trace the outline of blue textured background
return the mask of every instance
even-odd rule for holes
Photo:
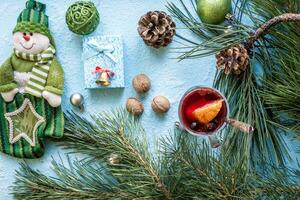
[[[215,61],[213,57],[208,57],[203,59],[184,61],[179,63],[175,60],[170,59],[173,55],[168,53],[169,48],[157,50],[148,47],[144,45],[136,30],[138,21],[141,15],[150,10],[166,10],[165,5],[166,1],[162,0],[101,0],[94,0],[101,15],[101,23],[97,30],[91,35],[122,35],[124,40],[124,53],[125,79],[126,89],[100,90],[84,90],[84,83],[83,64],[80,58],[82,51],[81,37],[71,33],[67,28],[65,21],[65,13],[69,5],[76,1],[68,0],[51,1],[41,0],[42,2],[47,3],[47,13],[50,18],[50,27],[56,41],[58,54],[59,59],[65,71],[65,93],[63,99],[63,105],[65,109],[72,109],[69,103],[69,96],[75,92],[79,92],[83,94],[85,98],[86,113],[93,113],[119,106],[124,104],[129,96],[137,96],[131,85],[131,80],[136,74],[143,73],[147,74],[152,80],[152,87],[150,92],[146,95],[142,97],[145,107],[145,111],[142,117],[142,122],[148,133],[149,142],[153,145],[159,137],[165,134],[173,127],[173,123],[177,120],[177,107],[181,96],[186,90],[195,85],[212,85],[215,68]],[[17,17],[25,5],[25,0],[1,0],[0,3],[0,60],[3,61],[12,53],[12,36],[11,32],[16,24]],[[11,199],[8,188],[12,183],[14,179],[14,170],[18,168],[20,160],[0,154],[0,200]],[[53,144],[48,143],[46,153],[42,159],[29,161],[30,164],[45,173],[50,173],[50,167],[51,157],[58,158],[62,151]],[[151,99],[157,95],[163,95],[169,98],[172,106],[168,114],[160,116],[152,112],[151,107]],[[296,148],[296,143],[289,142],[292,151]],[[177,23],[178,27],[184,27],[178,23]],[[293,157],[298,156],[292,152]],[[171,47],[176,45],[174,42]]]

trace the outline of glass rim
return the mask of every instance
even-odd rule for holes
[[[226,118],[227,120],[229,118],[229,114],[230,110],[229,109],[229,105],[227,100],[223,94],[217,89],[209,86],[193,86],[185,92],[181,98],[178,109],[178,114],[180,123],[184,130],[191,134],[199,137],[200,136],[209,136],[214,134],[218,132],[223,129],[226,125],[226,119],[220,127],[213,131],[209,132],[198,132],[191,129],[187,127],[185,127],[181,114],[181,110],[183,102],[186,96],[191,93],[195,91],[195,90],[207,88],[208,89],[210,89],[218,93],[224,100],[226,107],[227,111]]]

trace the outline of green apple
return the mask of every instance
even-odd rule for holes
[[[197,12],[200,18],[203,23],[212,24],[219,24],[225,21],[225,16],[229,13],[231,13],[231,0],[198,0],[197,5]]]

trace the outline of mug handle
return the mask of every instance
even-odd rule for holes
[[[183,131],[185,131],[185,129],[179,121],[176,121],[175,123],[175,127],[180,130]]]
[[[221,146],[221,142],[216,135],[211,135],[209,136],[208,136],[210,144],[212,148],[219,148],[217,147]]]
[[[255,128],[252,125],[242,122],[239,121],[234,119],[227,119],[226,122],[227,124],[236,128],[245,133],[250,133],[254,132]]]

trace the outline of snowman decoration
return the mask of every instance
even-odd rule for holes
[[[55,55],[55,46],[54,41],[48,29],[48,17],[45,13],[46,5],[34,0],[30,0],[26,2],[26,7],[21,13],[18,19],[18,23],[13,31],[13,44],[14,50],[11,56],[0,66],[0,91],[1,95],[0,100],[1,107],[0,112],[0,138],[2,145],[0,148],[1,151],[12,156],[24,158],[36,158],[41,156],[44,151],[43,139],[46,137],[53,137],[58,138],[62,137],[64,125],[64,120],[63,113],[61,109],[61,95],[63,94],[64,74],[62,68]]]

